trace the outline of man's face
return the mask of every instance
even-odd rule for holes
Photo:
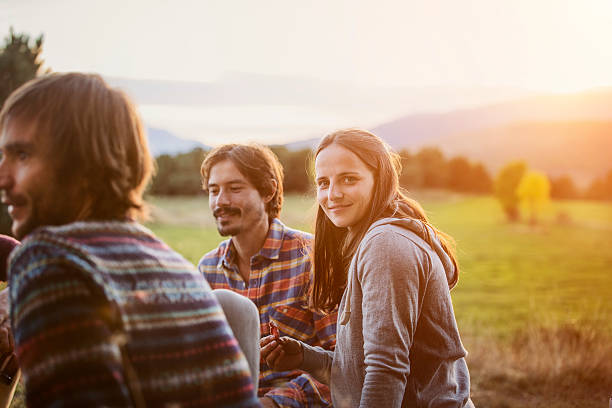
[[[266,204],[271,198],[262,198],[258,191],[238,169],[231,160],[224,160],[211,167],[208,181],[209,205],[216,220],[218,231],[223,236],[235,236],[243,232],[247,232],[259,226],[268,226],[268,216],[266,212]]]
[[[67,188],[56,179],[54,166],[50,162],[46,137],[38,137],[35,123],[26,124],[10,119],[0,135],[0,194],[2,202],[8,206],[8,211],[13,221],[12,226],[12,232],[20,240],[37,227],[45,225],[60,225],[73,221],[76,216],[71,209],[76,204],[66,194]]]

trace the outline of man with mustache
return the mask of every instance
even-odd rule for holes
[[[47,75],[28,82],[8,98],[0,114],[0,186],[2,202],[8,205],[13,234],[23,242],[11,253],[9,267],[10,315],[15,347],[25,383],[27,406],[138,407],[153,406],[250,407],[259,406],[248,364],[233,335],[211,288],[196,268],[135,220],[144,210],[143,192],[150,178],[153,165],[140,119],[133,105],[122,92],[109,87],[99,75],[70,73]]]
[[[312,270],[309,248],[312,238],[310,234],[287,227],[278,219],[283,201],[283,169],[276,156],[266,147],[254,144],[229,144],[218,147],[209,153],[201,166],[203,185],[209,196],[209,205],[221,236],[231,236],[201,259],[198,267],[214,289],[228,289],[251,299],[259,310],[262,336],[270,334],[270,323],[276,324],[282,335],[294,337],[310,344],[330,349],[335,343],[336,313],[325,315],[313,311],[308,308],[307,296]],[[329,388],[302,372],[272,372],[265,362],[261,362],[259,382],[259,401],[266,407],[313,407],[330,406]]]

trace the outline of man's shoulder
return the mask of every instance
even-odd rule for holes
[[[73,244],[62,236],[55,233],[51,227],[42,227],[36,229],[25,237],[20,245],[11,255],[11,260],[21,259],[33,257],[40,259],[67,253],[74,252]]]
[[[282,228],[283,234],[283,240],[295,240],[303,242],[306,245],[310,245],[313,239],[313,235],[305,231],[289,227],[284,224],[279,220],[275,218],[275,222],[279,224]]]
[[[220,260],[225,254],[230,243],[230,239],[225,239],[227,240],[222,241],[218,246],[207,253],[203,255],[198,263],[198,266],[216,266]]]

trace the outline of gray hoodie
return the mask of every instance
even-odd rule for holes
[[[466,352],[462,345],[455,320],[449,289],[457,282],[457,273],[450,259],[430,230],[433,242],[431,246],[422,238],[427,227],[416,219],[384,218],[372,224],[356,251],[349,268],[348,283],[340,304],[336,347],[334,353],[304,344],[304,361],[301,368],[311,373],[319,380],[330,385],[334,407],[338,408],[351,407],[473,407],[469,394],[470,385],[468,369],[464,359]]]

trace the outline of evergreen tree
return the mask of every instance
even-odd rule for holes
[[[40,57],[42,50],[43,38],[42,34],[32,42],[28,34],[16,34],[11,26],[9,31],[9,35],[4,39],[4,43],[0,49],[0,106],[4,102],[13,91],[26,82],[36,77],[40,71],[44,61]]]

